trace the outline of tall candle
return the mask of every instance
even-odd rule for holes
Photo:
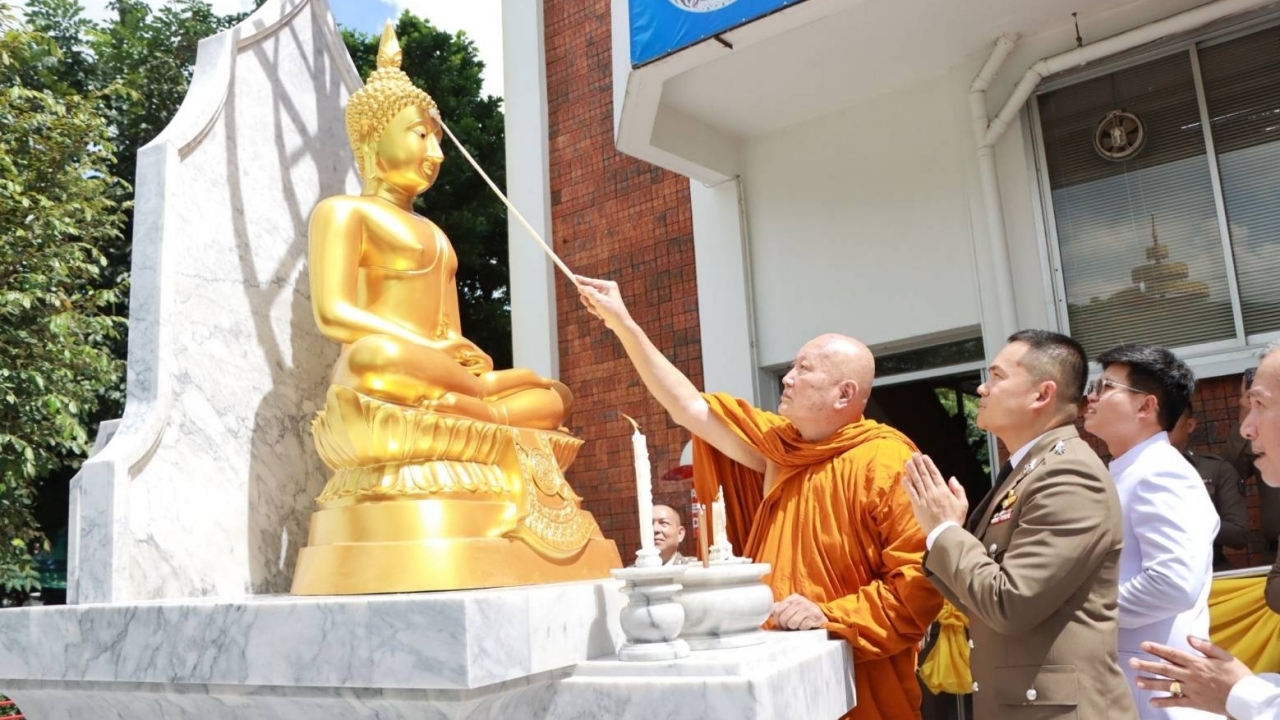
[[[699,503],[696,508],[696,511],[699,522],[698,533],[699,553],[703,567],[709,567],[710,559],[710,554],[708,546],[708,535],[710,530],[707,526],[706,505]]]
[[[632,439],[637,501],[639,514],[641,550],[654,550],[652,476],[645,435],[641,433],[638,423],[628,416],[624,415],[634,428]]]
[[[722,557],[715,559],[726,559],[732,557],[732,548],[727,536],[727,519],[723,494],[723,488],[720,488],[716,498],[711,506],[712,536],[713,546]]]

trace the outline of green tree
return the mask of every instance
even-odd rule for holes
[[[435,222],[451,239],[459,256],[458,285],[464,334],[492,356],[497,367],[511,367],[512,358],[506,218],[505,207],[447,139],[443,148],[446,158],[436,184],[417,200],[415,209]],[[428,22],[405,11],[395,25],[403,53],[403,71],[433,97],[450,128],[499,187],[505,187],[505,143],[501,98],[482,95],[483,62],[479,60],[475,44],[463,33],[452,34],[434,27]],[[380,36],[345,30],[342,36],[361,76],[366,78],[374,69]]]
[[[112,343],[123,333],[124,320],[110,312],[120,299],[119,283],[104,282],[108,253],[122,246],[126,207],[117,200],[128,187],[111,173],[114,149],[103,109],[112,88],[80,95],[67,84],[38,90],[24,85],[24,73],[0,69],[0,236],[0,369],[0,522],[5,527],[0,550],[0,591],[22,594],[38,587],[30,553],[48,544],[32,513],[41,480],[86,456],[90,441],[88,420],[103,401],[119,403],[124,364],[110,352]],[[60,56],[55,40],[17,24],[6,3],[0,2],[0,64]]]

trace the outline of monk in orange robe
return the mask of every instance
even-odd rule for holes
[[[922,573],[925,540],[901,483],[902,469],[916,447],[898,431],[863,417],[874,375],[874,358],[864,344],[841,335],[824,335],[804,345],[786,377],[778,415],[725,395],[703,395],[654,345],[628,314],[615,283],[579,277],[581,301],[617,335],[648,389],[677,422],[695,435],[695,480],[700,498],[714,497],[716,484],[724,489],[731,537],[749,527],[741,554],[773,566],[768,580],[776,600],[768,626],[781,630],[825,629],[852,644],[857,706],[844,717],[856,720],[898,720],[920,717],[920,692],[915,672],[918,643],[941,609],[942,598]]]

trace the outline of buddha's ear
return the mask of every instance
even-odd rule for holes
[[[376,148],[372,143],[367,143],[362,149],[362,156],[360,159],[362,175],[366,180],[372,180],[379,177]]]

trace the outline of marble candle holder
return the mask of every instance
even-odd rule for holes
[[[674,600],[675,594],[681,590],[680,578],[687,571],[688,566],[660,566],[627,568],[611,570],[613,577],[626,583],[621,590],[628,598],[628,604],[621,609],[619,620],[627,640],[618,651],[618,659],[625,661],[658,661],[684,658],[690,654],[690,646],[680,637],[684,622],[684,608]]]
[[[738,648],[763,643],[766,638],[761,626],[771,612],[773,601],[772,590],[760,580],[772,569],[768,563],[751,563],[748,559],[735,562],[713,564],[708,567],[690,565],[681,580],[682,588],[674,600],[683,607],[685,623],[681,636],[693,650],[704,650]]]

